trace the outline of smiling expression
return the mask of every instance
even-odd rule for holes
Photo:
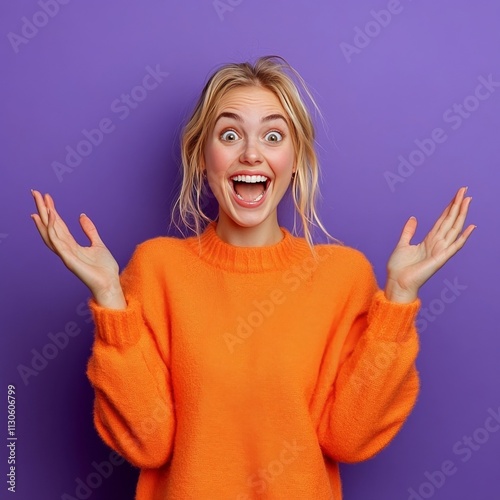
[[[287,115],[278,98],[269,90],[255,86],[233,88],[225,94],[218,103],[214,128],[208,136],[204,151],[204,159],[208,183],[219,204],[219,223],[230,220],[241,227],[253,227],[263,224],[277,226],[277,207],[289,186],[294,169],[295,155]]]

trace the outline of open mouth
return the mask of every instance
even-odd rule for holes
[[[270,183],[270,179],[268,177],[261,175],[237,175],[230,178],[232,182],[234,192],[239,199],[248,203],[256,203],[262,199]]]

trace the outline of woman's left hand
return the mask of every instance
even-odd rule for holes
[[[405,303],[414,301],[417,297],[419,288],[457,252],[461,249],[476,226],[470,224],[461,235],[464,224],[472,197],[463,198],[468,188],[464,187],[459,189],[453,199],[443,212],[423,241],[416,245],[411,245],[410,240],[414,236],[417,225],[417,219],[412,217],[406,222],[399,241],[387,264],[388,273],[385,294],[388,300]]]

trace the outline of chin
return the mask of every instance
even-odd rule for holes
[[[234,223],[241,227],[246,228],[251,228],[259,226],[263,223],[268,219],[269,215],[266,210],[266,213],[249,213],[245,214],[241,213],[235,213],[234,209],[228,211],[224,210],[226,214],[232,221]]]

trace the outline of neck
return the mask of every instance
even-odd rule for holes
[[[220,239],[229,244],[240,247],[259,247],[273,245],[277,244],[284,238],[278,222],[276,212],[256,226],[248,227],[241,226],[236,223],[222,211],[220,211],[217,223],[216,232]]]

